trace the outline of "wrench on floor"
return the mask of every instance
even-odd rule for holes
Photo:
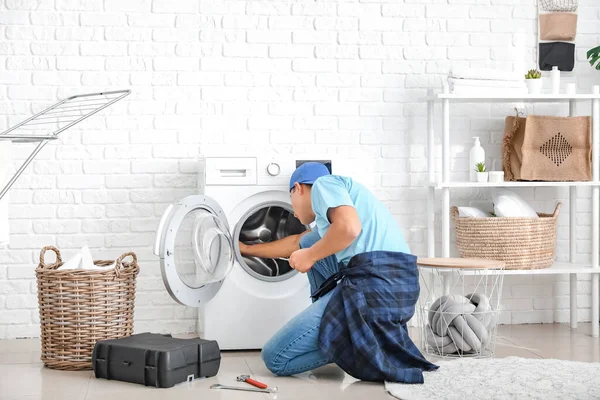
[[[248,391],[252,392],[271,393],[277,393],[277,387],[263,389],[247,387],[230,386],[219,384],[214,384],[209,387],[212,389],[224,389],[233,390]]]

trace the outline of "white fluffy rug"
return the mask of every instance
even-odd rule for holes
[[[386,382],[385,387],[390,394],[400,399],[411,400],[442,399],[446,400],[511,399],[575,399],[579,400],[600,399],[600,364],[557,360],[553,359],[530,359],[515,357],[494,359],[464,359],[436,362],[440,367],[437,371],[424,373],[425,384],[421,385],[411,385]]]

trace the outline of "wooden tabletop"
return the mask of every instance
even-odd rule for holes
[[[444,268],[463,269],[503,269],[505,266],[505,262],[496,260],[469,258],[418,258],[417,263],[419,266],[428,267]]]

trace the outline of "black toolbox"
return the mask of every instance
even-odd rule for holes
[[[188,380],[193,374],[193,378],[214,376],[218,373],[221,358],[219,346],[216,341],[196,338],[190,339],[179,339],[166,335],[147,333],[142,333],[123,338],[98,341],[95,345],[92,356],[92,365],[96,378],[101,378],[135,383],[163,388],[167,388]]]

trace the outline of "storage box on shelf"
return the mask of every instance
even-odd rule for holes
[[[600,86],[594,86],[591,94],[541,94],[520,96],[472,95],[447,94],[447,86],[443,93],[434,95],[431,89],[428,94],[427,100],[428,141],[428,170],[429,174],[427,238],[428,246],[428,257],[436,257],[435,240],[435,211],[436,188],[442,191],[442,257],[450,257],[450,219],[450,189],[508,187],[522,188],[529,187],[570,187],[569,204],[569,263],[555,262],[550,267],[541,269],[489,271],[493,274],[570,274],[570,320],[572,329],[577,327],[577,274],[583,273],[592,274],[592,335],[598,337],[600,333],[600,289],[599,284],[600,264],[600,156]],[[547,102],[568,104],[570,117],[574,115],[575,101],[587,100],[591,102],[592,132],[592,180],[584,182],[490,182],[486,183],[470,182],[454,182],[450,180],[450,140],[451,136],[450,121],[451,103],[479,103],[484,102],[501,103]],[[592,187],[592,232],[591,236],[592,246],[591,262],[587,264],[575,263],[577,246],[576,237],[576,209],[577,187]],[[434,105],[437,101],[442,103],[442,160],[441,181],[436,181],[434,150],[435,143],[434,120]]]

